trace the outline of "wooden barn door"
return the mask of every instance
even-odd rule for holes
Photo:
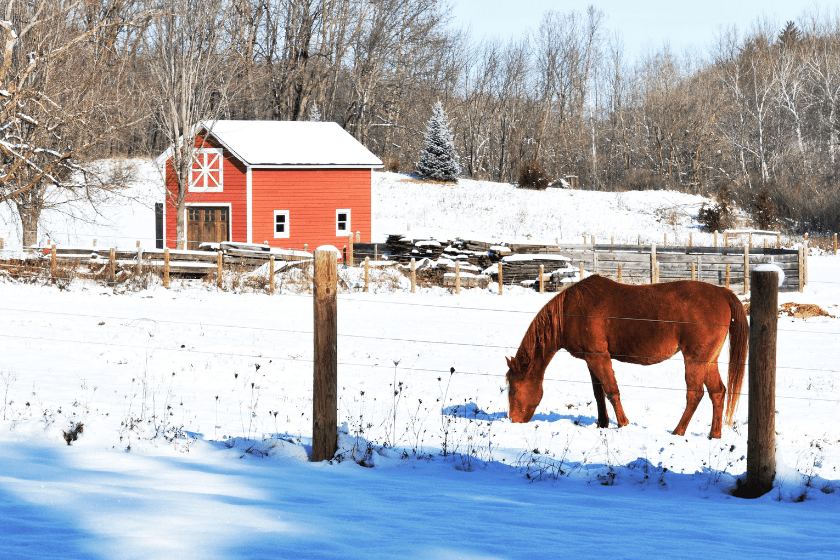
[[[190,206],[188,210],[187,237],[187,250],[198,250],[201,243],[218,243],[229,240],[229,209],[225,207],[208,207]]]

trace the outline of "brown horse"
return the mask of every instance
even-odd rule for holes
[[[598,426],[604,428],[610,423],[604,397],[612,404],[619,427],[627,425],[611,360],[647,365],[663,362],[681,350],[684,358],[687,389],[685,411],[672,434],[683,435],[704,393],[703,384],[708,391],[713,405],[711,437],[720,439],[724,397],[727,390],[721,381],[717,361],[728,332],[730,339],[730,350],[726,422],[731,425],[744,374],[748,337],[748,325],[742,304],[731,290],[703,282],[685,281],[633,286],[623,284],[595,275],[568,287],[543,307],[529,327],[514,358],[508,358],[509,415],[513,422],[529,422],[542,398],[544,373],[554,354],[564,347],[572,356],[585,360],[589,369],[598,410]]]

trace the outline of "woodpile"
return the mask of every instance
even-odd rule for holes
[[[450,242],[446,240],[437,240],[428,238],[424,239],[419,239],[409,238],[402,235],[388,235],[386,242],[386,249],[390,254],[392,259],[401,262],[408,262],[412,258],[418,260],[422,258],[438,259]]]
[[[516,285],[525,282],[527,286],[539,279],[539,269],[542,264],[546,281],[556,272],[567,271],[573,276],[575,271],[569,265],[570,259],[561,255],[532,255],[519,254],[503,257],[503,285]],[[559,284],[561,276],[557,276]]]

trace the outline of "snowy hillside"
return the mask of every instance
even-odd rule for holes
[[[512,242],[552,243],[556,240],[580,243],[583,235],[594,236],[599,243],[608,243],[612,237],[616,243],[637,243],[640,235],[643,243],[661,243],[666,233],[670,242],[687,243],[689,232],[693,233],[694,243],[711,242],[712,234],[702,233],[696,219],[699,208],[708,198],[667,191],[639,191],[616,193],[571,190],[550,188],[544,191],[525,190],[509,184],[461,179],[456,186],[419,182],[406,175],[390,173],[373,173],[374,239],[384,241],[385,236],[392,233],[404,233],[408,227],[413,234],[452,239],[456,237],[485,240],[497,239]]]
[[[671,435],[686,404],[682,354],[656,366],[614,364],[629,426],[599,429],[587,364],[562,351],[546,371],[545,395],[532,423],[514,425],[506,418],[505,357],[513,354],[534,314],[553,296],[522,288],[452,291],[436,287],[409,293],[407,280],[397,274],[371,293],[344,291],[339,297],[338,350],[340,450],[333,462],[309,463],[312,419],[312,299],[300,285],[283,285],[279,294],[223,292],[202,281],[176,281],[168,291],[157,282],[139,290],[81,280],[53,285],[28,284],[0,272],[0,277],[0,508],[0,558],[508,558],[568,556],[574,558],[700,558],[837,557],[840,507],[840,318],[779,318],[776,418],[778,473],[774,490],[756,501],[739,500],[728,494],[745,470],[747,403],[743,398],[733,428],[725,427],[721,440],[708,440],[712,405],[704,397],[683,438]],[[510,186],[464,180],[457,186],[419,184],[384,172],[374,178],[374,235],[421,229],[440,236],[516,236],[534,241],[590,235],[630,242],[696,232],[693,216],[702,198],[662,192],[612,194],[575,191],[521,191]],[[811,303],[840,316],[840,256],[812,256],[807,291],[780,293],[780,302]],[[361,269],[340,271],[351,285]],[[115,212],[116,223],[137,224]],[[726,346],[720,358],[725,380]]]
[[[690,231],[696,243],[711,242],[711,235],[701,232],[696,217],[701,204],[709,201],[702,197],[667,191],[612,193],[554,189],[535,191],[520,189],[510,184],[461,179],[456,186],[419,182],[404,174],[374,172],[372,184],[373,223],[373,241],[383,242],[388,234],[405,232],[408,227],[414,235],[428,235],[443,238],[502,239],[509,242],[552,242],[556,239],[581,243],[583,235],[594,235],[598,242],[637,243],[640,235],[643,243],[654,242],[661,243],[666,233],[670,242],[686,242]],[[111,163],[129,168],[134,176],[128,188],[118,192],[95,212],[87,202],[76,203],[69,209],[46,211],[40,233],[41,240],[52,239],[63,245],[89,246],[93,238],[101,246],[133,247],[137,239],[145,246],[154,246],[154,203],[163,199],[161,175],[151,161],[135,159]],[[0,207],[0,234],[11,247],[19,246],[19,224],[8,207]]]

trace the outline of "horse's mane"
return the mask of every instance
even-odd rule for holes
[[[562,332],[562,323],[564,300],[573,288],[578,285],[574,284],[569,287],[565,288],[547,303],[538,313],[528,328],[513,360],[516,373],[523,374],[528,368],[536,352],[556,352],[559,347],[559,343]]]

